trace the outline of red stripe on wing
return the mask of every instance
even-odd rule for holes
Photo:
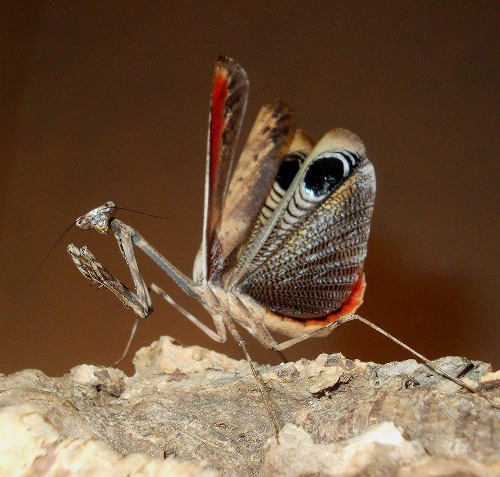
[[[364,293],[366,288],[366,283],[365,276],[362,271],[357,280],[354,284],[351,293],[347,299],[342,305],[340,309],[333,313],[327,316],[327,322],[330,323],[335,321],[345,315],[350,314],[355,312],[363,302]]]
[[[210,186],[212,194],[216,191],[218,175],[218,171],[221,162],[222,140],[222,134],[226,124],[226,119],[224,113],[225,105],[229,92],[229,80],[226,71],[218,71],[215,76],[214,81],[212,95],[210,121]]]

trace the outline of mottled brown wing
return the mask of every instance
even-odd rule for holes
[[[204,221],[201,266],[202,264],[201,279],[208,279],[210,252],[215,237],[214,230],[221,221],[222,209],[229,182],[236,144],[247,102],[249,85],[246,73],[234,60],[220,56],[216,64],[211,98],[207,152],[207,161],[205,189]]]
[[[223,257],[227,257],[246,237],[250,228],[254,224],[275,179],[281,162],[288,150],[294,136],[295,128],[295,122],[290,108],[282,102],[273,102],[262,107],[257,117],[245,146],[235,168],[225,201],[218,235]]]
[[[267,308],[279,314],[300,318],[323,317],[339,309],[348,298],[362,271],[363,262],[365,258],[375,195],[375,176],[373,166],[365,155],[364,146],[357,136],[344,130],[338,129],[326,135],[315,147],[299,171],[287,192],[257,237],[250,243],[246,243],[232,279],[232,286],[248,295]]]

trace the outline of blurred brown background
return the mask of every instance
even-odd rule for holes
[[[123,281],[129,278],[113,238],[73,229],[60,243],[33,282],[27,281],[54,241],[77,216],[111,199],[124,206],[168,217],[166,222],[123,212],[122,216],[188,275],[200,242],[208,102],[214,62],[218,54],[230,55],[245,67],[252,83],[244,137],[261,105],[277,97],[293,105],[300,125],[317,138],[334,126],[344,126],[361,135],[377,170],[378,194],[367,263],[368,288],[362,314],[431,358],[453,354],[500,363],[499,337],[498,196],[498,11],[495,2],[59,2],[1,2],[1,259],[0,373],[34,367],[56,376],[83,362],[110,364],[122,352],[134,318],[107,290],[98,292],[77,272],[65,250],[68,243],[85,244]],[[340,351],[349,357],[383,362],[409,356],[361,324],[349,324],[327,339],[309,340],[286,353],[291,358]],[[164,302],[154,296],[157,311],[140,326],[134,351],[166,333],[187,345],[196,344],[243,358],[236,344],[216,345]],[[146,281],[158,283],[196,314],[209,318],[141,255]],[[250,352],[258,362],[278,362],[277,357],[248,336]],[[132,371],[130,359],[123,368]]]

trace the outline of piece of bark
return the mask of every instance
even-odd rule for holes
[[[170,338],[165,337],[139,351],[135,358],[136,374],[129,378],[117,369],[86,365],[73,368],[69,374],[59,378],[48,377],[39,371],[26,370],[0,378],[0,475],[148,475],[211,476],[215,475],[334,476],[500,476],[500,411],[478,395],[467,392],[412,360],[382,365],[348,360],[341,355],[320,355],[315,361],[301,360],[276,366],[258,366],[268,398],[282,428],[279,445],[275,442],[272,426],[248,364],[196,346],[184,348]],[[489,365],[460,358],[441,358],[437,363],[455,376],[466,370],[464,378],[473,383],[483,380],[482,388],[492,399],[500,397],[499,375],[491,372]]]

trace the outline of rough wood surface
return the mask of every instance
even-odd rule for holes
[[[382,365],[348,360],[341,355],[321,355],[314,361],[302,360],[270,367],[258,367],[281,427],[280,446],[275,443],[271,424],[246,361],[235,361],[223,355],[194,346],[184,348],[170,338],[165,337],[138,352],[135,359],[136,375],[128,377],[116,369],[85,365],[73,368],[69,374],[59,378],[48,377],[39,371],[27,370],[0,377],[0,475],[89,475],[264,476],[481,476],[500,476],[500,412],[479,396],[466,392],[412,360]],[[452,374],[461,375],[472,383],[482,382],[482,388],[492,398],[500,399],[500,374],[491,372],[489,365],[460,358],[442,358],[438,363]]]

